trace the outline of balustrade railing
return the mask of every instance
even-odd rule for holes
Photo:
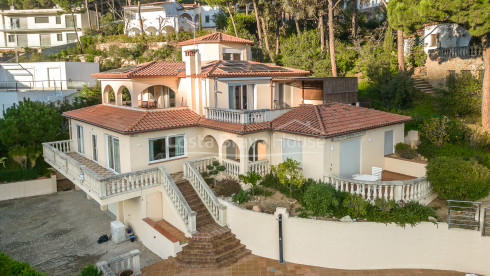
[[[106,261],[97,262],[96,266],[101,273],[105,276],[112,276],[121,275],[120,273],[126,270],[130,270],[134,271],[132,275],[137,275],[141,274],[140,265],[140,251],[136,249],[129,252],[113,258]]]
[[[197,213],[191,209],[187,202],[181,193],[179,189],[174,181],[168,172],[164,167],[160,167],[159,169],[162,177],[161,181],[164,189],[166,193],[170,199],[177,212],[187,227],[191,234],[194,234],[196,231],[196,217]]]
[[[470,57],[477,57],[482,56],[483,52],[483,48],[479,46],[469,46],[465,47],[459,47],[441,48],[433,49],[429,50],[429,54],[436,54],[438,57],[443,58],[448,58],[463,57],[461,58]]]
[[[206,107],[206,118],[225,122],[243,124],[260,123],[265,122],[269,122],[291,110],[291,109],[270,110],[270,109],[244,110],[239,110],[216,108]]]
[[[260,160],[258,161],[257,161],[249,163],[248,170],[249,171],[253,171],[262,176],[264,176],[269,173],[270,169],[268,160]]]
[[[229,176],[231,176],[238,179],[238,175],[240,174],[240,164],[238,161],[234,161],[229,159],[222,159],[221,161],[222,165],[226,168],[224,172],[226,174]]]
[[[405,202],[412,201],[418,201],[424,199],[430,195],[432,191],[429,181],[424,177],[417,178],[412,180],[394,181],[367,181],[348,179],[331,175],[325,175],[324,181],[334,186],[336,190],[348,192],[352,194],[358,195],[365,199],[372,201],[378,198],[381,198],[386,200],[405,201]]]
[[[218,158],[216,157],[206,157],[204,158],[195,159],[190,161],[189,161],[194,167],[200,173],[207,171],[207,166],[212,165],[214,161],[218,161]]]
[[[184,177],[189,181],[200,198],[210,213],[218,224],[222,226],[226,226],[226,206],[222,205],[204,180],[201,175],[198,171],[192,164],[192,163],[188,161],[184,163]]]
[[[105,178],[100,181],[101,185],[101,198],[136,190],[156,186],[161,182],[160,172],[159,168],[148,169],[139,171],[116,175],[109,177]]]

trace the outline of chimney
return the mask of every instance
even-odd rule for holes
[[[198,49],[191,49],[189,50],[185,50],[184,53],[185,56],[184,59],[186,71],[186,75],[195,75],[201,73],[201,56]]]

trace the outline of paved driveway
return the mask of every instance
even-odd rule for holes
[[[83,267],[139,248],[142,254],[141,258],[142,266],[146,266],[161,260],[158,256],[147,249],[139,242],[125,242],[117,245],[111,241],[98,245],[97,240],[102,234],[110,234],[110,222],[116,219],[109,211],[101,211],[98,204],[92,200],[87,200],[85,194],[81,191],[71,190],[54,194],[4,201],[0,201],[0,250],[6,253],[15,259],[30,263],[33,267],[50,275],[60,275],[77,274]]]

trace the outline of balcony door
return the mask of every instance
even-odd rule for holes
[[[255,84],[243,84],[241,85],[229,85],[229,109],[242,110],[251,109],[255,109],[254,93],[255,95]]]
[[[120,154],[119,139],[116,137],[110,135],[106,135],[106,151],[107,167],[112,170],[118,173],[122,172],[121,171],[120,164]]]
[[[344,141],[340,143],[340,176],[344,178],[351,178],[355,174],[360,174],[361,168],[361,138]]]

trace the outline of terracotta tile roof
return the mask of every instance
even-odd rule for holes
[[[194,112],[187,108],[172,108],[155,111],[146,111],[100,104],[63,113],[63,116],[97,126],[123,134],[127,134],[167,129],[196,126],[199,120],[200,116]]]
[[[266,77],[271,76],[301,76],[310,75],[309,71],[302,70],[264,63],[249,61],[230,61],[220,60],[218,61],[214,61],[202,66],[201,73],[196,76],[201,77],[237,77],[243,76],[250,77],[255,76],[259,77],[264,76]],[[178,76],[181,77],[186,77],[185,72],[180,72]]]
[[[331,137],[394,124],[407,122],[413,119],[410,117],[381,111],[344,104],[331,102],[321,105],[302,105],[283,115],[276,119],[272,123],[272,130],[306,135],[310,136]]]
[[[199,121],[198,126],[204,127],[233,133],[240,134],[246,134],[269,130],[271,126],[270,122],[259,123],[247,124],[242,124],[225,122],[213,120],[202,117]]]
[[[135,77],[143,77],[166,76],[176,76],[180,71],[185,69],[185,63],[182,61],[154,61],[146,63],[129,67],[125,67],[111,70],[94,74],[90,77],[101,79],[127,79]]]
[[[198,37],[194,39],[190,39],[185,41],[180,42],[176,45],[180,46],[184,46],[196,44],[209,43],[228,43],[249,44],[253,44],[254,42],[249,40],[226,34],[220,32],[217,32]]]

